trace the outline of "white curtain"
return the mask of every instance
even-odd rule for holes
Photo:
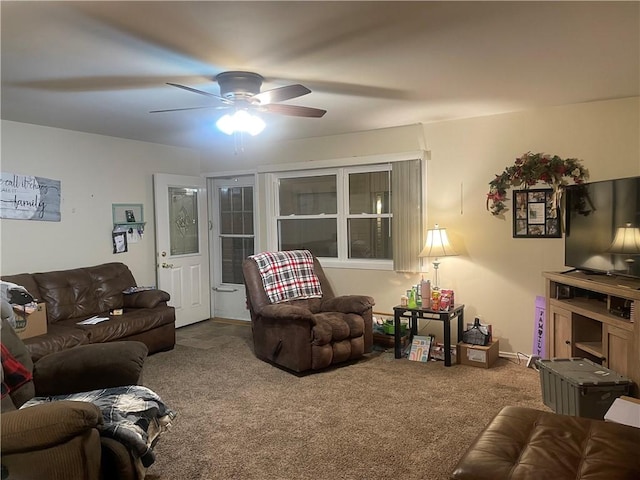
[[[420,260],[418,255],[423,246],[421,234],[423,230],[422,219],[422,161],[417,159],[397,162],[392,163],[392,201],[393,225],[392,229],[393,245],[393,260],[394,270],[400,272],[420,272]]]

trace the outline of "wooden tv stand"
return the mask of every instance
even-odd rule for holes
[[[587,358],[631,379],[635,384],[634,396],[637,396],[640,383],[640,281],[626,277],[591,274],[579,271],[565,273],[547,272],[543,273],[546,280],[547,342],[547,355],[551,358],[583,357]]]

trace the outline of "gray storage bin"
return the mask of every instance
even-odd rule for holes
[[[582,358],[538,360],[539,371],[544,404],[552,409],[555,413],[597,419],[603,419],[605,414],[615,399],[623,395],[629,395],[632,385],[630,380],[603,366]]]

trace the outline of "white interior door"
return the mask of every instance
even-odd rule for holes
[[[176,309],[176,328],[210,318],[209,261],[208,248],[206,182],[205,178],[163,174],[154,174],[154,189],[156,234],[157,276],[158,288],[167,291],[171,296],[170,305]]]

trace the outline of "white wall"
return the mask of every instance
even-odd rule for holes
[[[439,224],[446,228],[462,255],[443,259],[440,268],[440,285],[455,289],[457,302],[465,303],[465,318],[471,322],[476,315],[493,326],[502,351],[530,353],[532,349],[534,304],[536,295],[544,295],[543,271],[564,269],[563,239],[512,239],[511,210],[504,219],[494,218],[485,208],[489,181],[527,151],[542,152],[581,159],[591,173],[591,180],[640,175],[640,97],[549,108],[509,114],[411,126],[296,141],[276,146],[262,145],[254,150],[248,145],[245,153],[231,159],[209,157],[202,163],[206,172],[216,165],[222,170],[248,169],[269,163],[283,163],[417,150],[425,148],[430,151],[427,177],[428,225]],[[327,269],[327,273],[337,293],[365,293],[376,298],[376,311],[391,312],[403,291],[418,280],[419,276],[380,271],[362,271],[347,269]],[[423,332],[441,334],[440,324],[421,325]],[[425,277],[433,278],[431,270]]]
[[[152,173],[165,173],[198,175],[200,171],[199,153],[192,150],[14,122],[2,121],[1,126],[2,139],[0,165],[3,172],[45,177],[61,181],[61,222],[48,222],[1,219],[0,274],[10,274],[72,268],[120,260],[130,267],[138,283],[144,285],[155,284],[155,264]],[[112,220],[112,203],[143,203],[147,231],[139,243],[129,245],[128,253],[113,255],[111,242]]]

